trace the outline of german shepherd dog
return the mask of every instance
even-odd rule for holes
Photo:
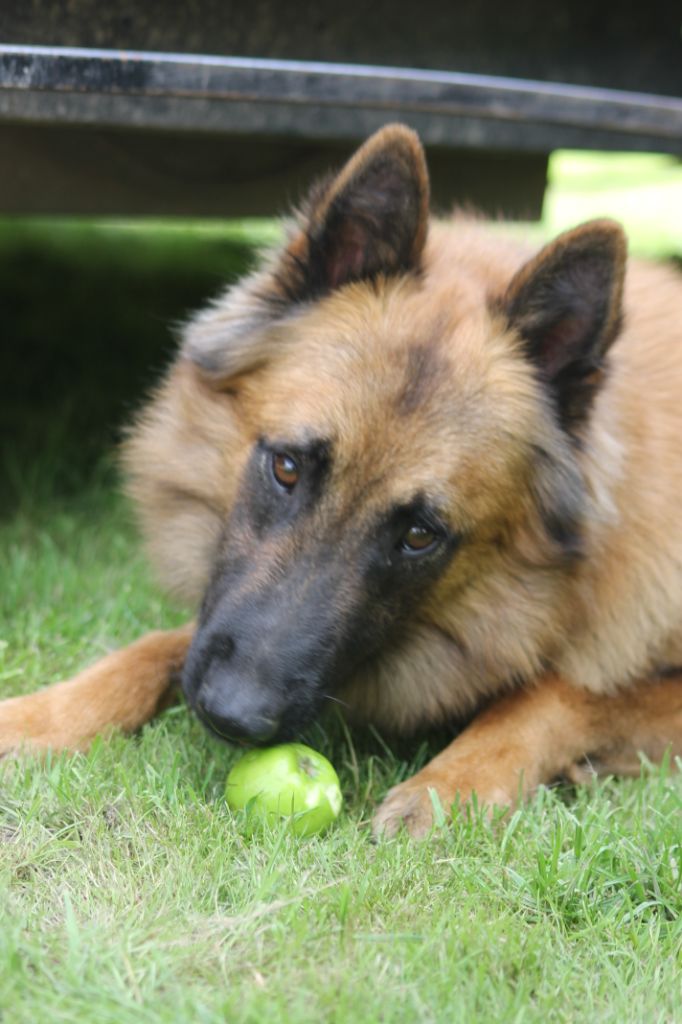
[[[432,789],[446,809],[475,792],[481,805],[507,805],[561,774],[579,781],[587,771],[638,773],[640,753],[659,760],[667,749],[682,755],[682,279],[670,268],[626,263],[626,240],[618,224],[600,219],[568,231],[534,255],[468,216],[430,221],[427,169],[420,141],[406,126],[389,125],[370,138],[339,173],[313,190],[282,248],[188,324],[176,363],[129,435],[123,459],[153,559],[169,587],[199,606],[196,624],[147,636],[64,683],[0,703],[0,752],[20,747],[81,748],[107,727],[135,729],[154,715],[179,670],[188,704],[212,732],[228,740],[267,745],[293,737],[334,698],[359,719],[399,733],[463,718],[471,723],[417,775],[390,791],[374,817],[376,832],[425,834],[432,824]]]

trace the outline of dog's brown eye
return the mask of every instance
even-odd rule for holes
[[[300,475],[298,466],[294,459],[288,455],[283,453],[275,453],[272,459],[272,468],[273,474],[276,480],[281,486],[287,490],[291,490],[296,486]]]
[[[431,547],[435,542],[437,538],[435,532],[427,527],[419,524],[414,524],[404,533],[401,539],[400,545],[404,550],[414,553],[420,553],[425,551]]]

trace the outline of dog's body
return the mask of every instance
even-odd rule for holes
[[[484,711],[431,765],[392,792],[377,814],[377,827],[392,832],[403,821],[417,835],[431,824],[431,787],[446,806],[476,790],[482,802],[504,803],[563,772],[578,777],[586,755],[607,771],[637,771],[639,751],[657,759],[668,746],[682,754],[682,650],[682,282],[670,269],[630,264],[623,291],[625,244],[618,226],[597,221],[565,234],[535,257],[470,218],[428,223],[428,182],[420,145],[412,133],[396,125],[374,135],[334,181],[317,191],[285,250],[190,324],[179,360],[130,437],[124,457],[153,558],[169,586],[201,605],[197,628],[150,636],[94,666],[69,683],[0,705],[0,751],[21,744],[79,747],[107,725],[135,728],[153,714],[173,671],[185,661],[183,684],[189,702],[212,730],[228,738],[273,741],[295,734],[331,697],[381,727],[403,732]]]

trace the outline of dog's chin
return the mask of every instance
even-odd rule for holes
[[[236,746],[244,748],[248,748],[259,745],[245,739],[241,739],[222,733],[216,726],[203,716],[198,708],[193,708],[194,713],[204,728],[212,737],[232,746]]]
[[[315,715],[297,718],[296,722],[289,723],[285,720],[274,734],[266,739],[260,740],[256,738],[240,738],[221,732],[219,728],[205,716],[195,702],[186,697],[188,705],[205,730],[213,737],[230,745],[245,749],[256,748],[265,748],[285,743],[293,742],[300,739],[305,730],[311,726],[316,719]]]

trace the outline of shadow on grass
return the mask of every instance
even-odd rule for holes
[[[0,302],[4,368],[0,378],[0,515],[78,491],[92,476],[107,479],[113,475],[113,452],[122,429],[170,359],[175,347],[176,326],[225,284],[242,273],[251,262],[252,250],[245,244],[191,231],[141,231],[74,223],[0,222]]]

